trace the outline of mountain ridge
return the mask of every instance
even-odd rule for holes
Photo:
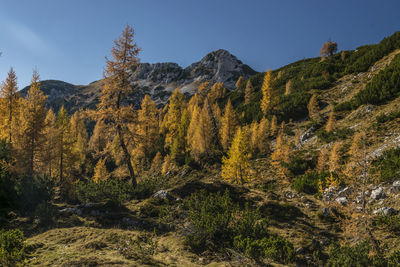
[[[231,90],[235,88],[235,83],[241,75],[246,79],[256,74],[257,72],[226,50],[222,49],[218,49],[207,54],[200,61],[195,62],[184,68],[173,62],[151,63],[139,63],[136,69],[132,70],[131,85],[137,89],[128,98],[129,103],[136,105],[140,105],[141,99],[147,94],[160,105],[165,104],[168,100],[170,94],[177,88],[187,95],[193,95],[198,85],[203,82],[208,81],[212,84],[219,82],[223,82],[227,89]],[[63,104],[70,114],[81,108],[94,108],[98,102],[99,97],[103,84],[103,80],[95,81],[86,85],[76,85],[63,81],[50,79],[41,81],[41,89],[48,97],[48,105],[57,111]],[[29,89],[29,85],[20,91],[23,98]]]

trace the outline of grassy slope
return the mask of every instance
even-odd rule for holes
[[[90,215],[90,211],[80,216],[74,215],[63,215],[51,226],[30,228],[27,242],[30,252],[29,265],[46,266],[147,266],[223,266],[227,265],[224,259],[209,255],[196,255],[184,249],[183,236],[186,221],[176,221],[175,230],[158,235],[159,249],[149,262],[144,262],[127,258],[120,253],[119,241],[128,236],[135,236],[144,230],[150,230],[157,222],[157,217],[146,211],[150,203],[156,206],[150,198],[140,201],[135,200],[125,204],[127,209],[115,211],[109,208],[110,214],[101,218]],[[341,232],[339,223],[324,222],[317,218],[317,213],[325,204],[312,196],[297,193],[292,190],[289,184],[281,183],[270,167],[268,159],[259,159],[253,162],[257,175],[256,181],[245,186],[230,186],[219,183],[219,170],[211,170],[198,172],[194,171],[187,175],[178,175],[171,178],[172,183],[169,189],[175,197],[185,198],[189,193],[195,192],[202,188],[212,191],[224,191],[228,186],[238,199],[251,202],[261,207],[262,214],[271,220],[271,231],[276,232],[286,237],[294,244],[295,248],[302,247],[306,249],[306,255],[311,255],[312,242],[347,238],[346,233]],[[386,130],[376,129],[373,125],[376,121],[376,116],[398,110],[400,105],[400,97],[384,105],[377,106],[369,113],[363,113],[364,106],[353,112],[343,112],[338,115],[337,126],[342,127],[350,127],[356,130],[366,130],[371,144],[368,151],[371,155],[379,148],[383,147],[386,149],[396,144],[395,140],[400,134],[400,125],[398,119],[385,124]],[[400,49],[378,61],[368,72],[355,75],[347,75],[338,80],[332,88],[322,91],[321,97],[324,102],[343,102],[363,88],[367,82],[390,62],[394,55],[400,53]],[[390,233],[380,230],[374,233],[380,241],[391,249],[400,247],[400,240]],[[323,146],[331,146],[312,137],[300,150],[308,153],[319,150]],[[143,222],[146,227],[135,227],[124,225],[122,220],[125,216]],[[306,130],[309,123],[305,121],[289,125],[294,129]],[[240,266],[246,263],[240,257],[234,259],[230,264]],[[14,223],[27,227],[31,222],[18,221]],[[399,210],[400,206],[398,202],[392,200],[391,206]],[[346,144],[351,143],[351,136],[342,141]],[[327,107],[321,112],[327,116],[330,107]],[[104,212],[108,207],[98,207]],[[271,185],[266,189],[262,189],[265,184]],[[293,137],[288,141],[293,141]]]

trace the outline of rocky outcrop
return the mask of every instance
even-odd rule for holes
[[[149,94],[158,104],[162,104],[166,103],[173,90],[177,88],[183,93],[190,95],[194,93],[198,85],[204,81],[208,81],[212,84],[219,82],[223,82],[228,89],[235,89],[235,83],[239,77],[248,78],[257,73],[253,69],[243,63],[233,55],[225,50],[221,49],[208,54],[199,61],[184,68],[175,63],[140,63],[136,69],[132,70],[131,83],[134,89],[132,94],[129,95],[127,103],[138,106],[145,94]],[[63,104],[70,114],[81,108],[94,108],[99,100],[99,95],[103,85],[102,80],[94,82],[88,85],[80,86],[74,85],[60,81],[53,80],[41,81],[41,88],[48,97],[48,103],[56,112]],[[25,96],[30,87],[27,87],[21,90],[21,96]]]

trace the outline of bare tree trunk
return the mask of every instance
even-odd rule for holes
[[[128,168],[130,175],[131,181],[133,186],[136,187],[137,183],[135,175],[134,170],[131,163],[131,157],[124,141],[122,133],[122,129],[120,125],[119,126],[118,124],[117,129],[118,136],[120,140],[120,145],[124,153],[125,160],[128,166]]]

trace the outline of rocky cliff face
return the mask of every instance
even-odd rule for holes
[[[145,63],[141,63],[133,72],[131,83],[136,88],[135,93],[130,96],[129,102],[135,104],[139,104],[141,99],[145,94],[149,94],[158,104],[162,104],[166,103],[172,91],[177,88],[188,95],[192,95],[199,84],[205,81],[210,81],[212,84],[218,82],[223,82],[228,89],[235,89],[235,83],[240,76],[247,78],[257,73],[252,68],[244,64],[233,55],[225,50],[221,49],[208,54],[199,61],[185,68],[180,67],[177,63],[157,63],[153,64]],[[42,81],[42,89],[48,96],[48,104],[56,110],[63,104],[71,113],[80,108],[93,108],[98,102],[98,97],[102,87],[102,81],[97,81],[85,86],[77,86],[60,81],[50,80],[46,81]],[[27,87],[20,92],[24,96],[29,88]]]

